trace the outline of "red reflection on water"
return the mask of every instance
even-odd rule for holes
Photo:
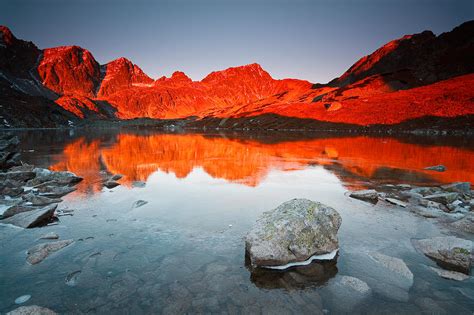
[[[99,139],[88,143],[83,137],[65,147],[58,163],[50,167],[55,170],[69,170],[85,178],[80,188],[83,192],[100,190],[102,186],[99,171],[105,170],[113,174],[123,174],[122,184],[129,185],[136,180],[145,181],[153,172],[158,171],[175,174],[177,178],[185,178],[195,168],[201,168],[212,177],[251,186],[256,186],[263,181],[269,171],[275,169],[287,171],[304,169],[309,166],[321,165],[328,169],[341,179],[346,186],[357,187],[360,182],[371,180],[416,183],[467,181],[474,182],[474,151],[462,148],[446,146],[430,146],[406,143],[390,138],[350,137],[287,141],[276,143],[264,143],[253,140],[230,139],[222,137],[211,137],[195,134],[182,135],[168,134],[159,134],[148,136],[120,134],[114,144],[101,147]],[[447,171],[441,173],[423,170],[424,167],[443,163],[447,167]]]

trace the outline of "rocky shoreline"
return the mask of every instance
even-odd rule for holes
[[[21,155],[18,149],[19,141],[17,137],[8,134],[0,137],[0,223],[9,224],[24,228],[31,228],[53,223],[57,218],[60,211],[57,211],[57,206],[62,200],[60,198],[74,191],[77,184],[82,181],[82,178],[70,172],[56,172],[26,164],[21,161]]]
[[[389,206],[404,208],[419,216],[436,220],[457,234],[474,234],[474,193],[469,182],[457,182],[439,186],[423,187],[404,184],[393,185],[389,184],[372,189],[355,191],[350,193],[350,197],[374,204],[382,202]],[[474,259],[473,242],[465,239],[453,236],[444,236],[418,240],[413,238],[412,243],[416,250],[436,262],[443,269],[432,268],[438,275],[444,278],[461,281],[468,279]],[[435,171],[444,171],[444,167],[440,165],[427,168]]]

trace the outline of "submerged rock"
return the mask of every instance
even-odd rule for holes
[[[144,200],[139,200],[135,201],[132,205],[132,208],[138,208],[147,204],[148,202]]]
[[[463,218],[459,220],[452,223],[451,222],[451,226],[452,226],[458,230],[474,234],[474,213],[470,212]]]
[[[147,184],[143,181],[136,181],[132,182],[132,187],[141,188],[145,187],[146,185]]]
[[[345,312],[349,312],[371,294],[372,290],[367,283],[357,278],[349,276],[336,276],[334,283],[328,287],[329,290],[334,298],[344,300],[334,306],[340,311]]]
[[[23,295],[15,299],[15,304],[22,304],[28,301],[31,297],[31,295]]]
[[[463,273],[458,272],[454,271],[445,270],[437,268],[431,267],[429,268],[434,271],[436,273],[441,277],[447,279],[459,281],[463,281],[469,278],[469,276]]]
[[[58,205],[54,204],[45,207],[27,212],[18,213],[8,218],[1,220],[0,223],[10,224],[25,228],[32,228],[48,222],[52,218]]]
[[[372,190],[365,190],[355,191],[350,194],[350,197],[361,200],[370,202],[375,203],[378,201],[378,194],[376,190],[370,189]]]
[[[351,276],[356,277],[366,282],[372,291],[389,299],[399,301],[405,302],[409,300],[409,292],[414,282],[414,276],[406,264],[402,259],[382,254],[377,252],[367,254],[359,253],[346,253],[345,258],[346,263],[351,265]]]
[[[47,243],[39,244],[29,249],[27,253],[27,261],[31,264],[35,264],[39,263],[49,256],[50,254],[59,250],[69,245],[74,242],[71,238],[70,240],[65,240]]]
[[[28,306],[22,306],[7,313],[5,314],[8,315],[56,315],[57,313],[47,308],[42,307],[35,305],[32,305]]]
[[[305,261],[312,256],[332,253],[338,249],[337,233],[342,220],[338,212],[332,208],[323,204],[305,199],[293,199],[282,204],[275,209],[263,213],[245,239],[246,253],[252,267],[280,266],[285,264]]]
[[[430,166],[423,169],[427,170],[431,170],[435,171],[442,172],[446,171],[446,167],[443,165],[437,165],[433,166]]]
[[[50,233],[45,234],[40,237],[40,239],[59,239],[59,235],[57,233],[53,232],[48,232]]]
[[[472,241],[462,239],[452,236],[445,237],[436,237],[428,239],[416,240],[412,241],[416,249],[418,250],[428,257],[434,260],[440,266],[445,269],[457,271],[469,274],[471,266],[472,245]]]

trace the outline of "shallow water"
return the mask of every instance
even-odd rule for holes
[[[346,191],[386,183],[405,183],[427,185],[457,181],[474,181],[474,153],[472,142],[466,139],[430,138],[399,139],[383,137],[276,134],[166,134],[150,131],[36,131],[20,132],[24,161],[56,170],[69,170],[84,178],[77,191],[65,197],[59,208],[75,209],[74,216],[62,216],[58,225],[26,230],[0,225],[0,313],[15,309],[15,299],[23,295],[32,295],[25,304],[38,304],[62,313],[197,313],[201,312],[256,313],[375,313],[471,313],[474,309],[474,282],[472,278],[463,282],[442,279],[428,268],[436,264],[414,250],[410,239],[454,234],[431,219],[418,217],[402,208],[383,204],[373,205],[349,198]],[[328,204],[340,212],[344,221],[339,232],[340,248],[337,264],[317,263],[283,272],[273,271],[252,272],[246,267],[243,237],[260,214],[292,198],[307,198]],[[49,232],[57,232],[61,239],[76,239],[75,243],[52,255],[38,265],[30,266],[25,259],[27,249],[39,242],[38,237]],[[403,259],[414,276],[412,284],[376,269],[368,254],[378,252]],[[354,276],[368,283],[372,290],[370,295],[360,298],[338,285],[339,276]],[[119,187],[109,189],[102,187],[100,172],[125,175]],[[426,166],[444,164],[448,171],[441,173],[422,170]],[[132,207],[137,200],[148,201],[140,207]],[[144,187],[137,187],[136,181],[145,181]],[[472,235],[460,235],[473,240]]]

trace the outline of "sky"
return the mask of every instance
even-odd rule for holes
[[[275,78],[296,78],[323,83],[339,76],[361,57],[370,53],[387,42],[405,35],[430,30],[437,34],[450,30],[463,22],[474,19],[474,0],[319,0],[165,0],[7,0],[0,0],[0,24],[8,26],[17,38],[32,41],[41,48],[69,45],[78,45],[91,51],[99,63],[103,64],[119,57],[126,57],[143,69],[150,77],[170,76],[175,70],[183,71],[194,80],[200,80],[212,71],[257,62]]]

